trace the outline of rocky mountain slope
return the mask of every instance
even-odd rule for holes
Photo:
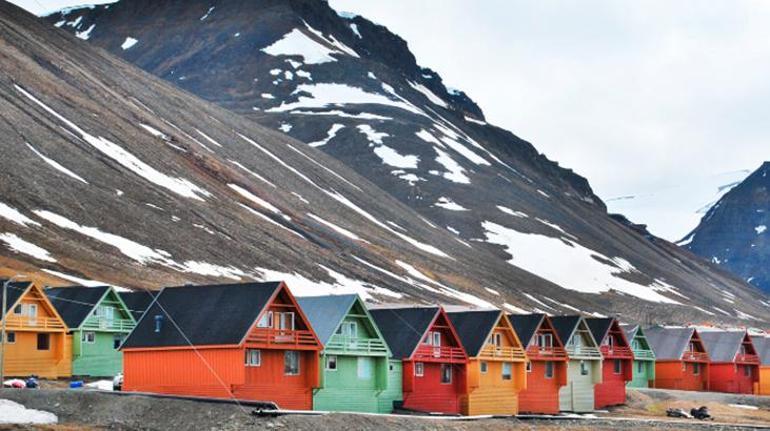
[[[666,320],[758,320],[767,313],[759,292],[669,243],[642,234],[609,216],[584,179],[563,169],[508,132],[484,123],[480,109],[462,93],[445,89],[436,73],[418,67],[402,40],[362,18],[340,17],[320,1],[275,2],[225,1],[217,2],[137,0],[50,17],[60,29],[43,24],[7,3],[0,8],[0,129],[6,150],[0,158],[0,236],[3,266],[60,277],[97,279],[133,288],[222,279],[285,279],[300,293],[359,292],[378,301],[419,300],[501,306],[511,311],[584,312]],[[62,30],[69,30],[233,111],[212,105],[134,68]]]
[[[744,278],[748,282],[770,293],[770,233],[768,229],[770,225],[770,162],[765,162],[761,167],[723,197],[706,213],[698,227],[681,242],[682,246]]]

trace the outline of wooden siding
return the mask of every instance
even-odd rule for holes
[[[379,395],[387,386],[388,359],[384,357],[336,355],[336,370],[327,370],[326,365],[327,355],[322,355],[320,363],[321,375],[321,387],[313,392],[313,406],[314,410],[353,412],[366,412],[375,413],[379,412]],[[368,367],[358,363],[362,361],[368,362]],[[359,371],[369,371],[362,375]]]
[[[761,366],[759,369],[759,379],[757,385],[757,393],[760,395],[770,395],[770,366]]]
[[[602,378],[602,360],[598,358],[590,360],[571,360],[568,362],[567,375],[567,384],[559,389],[559,396],[560,410],[571,412],[590,412],[594,410],[595,400],[595,385],[601,382]],[[584,376],[581,372],[581,362],[584,363],[588,373]]]
[[[99,376],[103,377],[112,376],[123,371],[123,354],[119,350],[115,349],[115,336],[120,337],[119,340],[123,339],[125,335],[118,332],[110,332],[94,331],[94,343],[83,342],[83,332],[91,332],[89,331],[74,331],[72,334],[72,374],[78,376]]]
[[[730,393],[751,394],[754,392],[754,386],[759,378],[759,368],[757,364],[717,363],[710,364],[709,381],[709,391]]]
[[[467,415],[486,415],[490,414],[513,415],[518,414],[518,394],[526,385],[526,379],[525,362],[521,361],[515,362],[487,360],[483,359],[472,359],[468,365],[468,386],[466,390],[466,394],[461,396],[461,413]],[[511,380],[506,380],[502,378],[503,363],[511,363]],[[486,372],[481,371],[481,362],[486,363]]]
[[[632,367],[633,363],[633,359],[623,359],[610,357],[603,360],[602,381],[595,386],[595,408],[600,409],[607,407],[625,404],[626,400],[626,383],[632,379],[633,373]],[[615,361],[620,361],[620,371],[616,372],[615,365]]]
[[[401,360],[389,359],[388,361],[387,384],[387,388],[378,395],[378,413],[391,413],[394,408],[394,403],[399,403],[403,401],[403,394],[402,390],[403,378],[403,368]]]
[[[707,362],[699,362],[700,372],[697,374],[694,373],[694,362],[674,361],[661,361],[656,361],[654,387],[662,389],[670,389],[696,391],[703,391],[708,389],[708,368],[709,366]]]
[[[632,379],[627,383],[627,387],[632,388],[647,388],[652,387],[655,377],[655,360],[637,360],[639,359],[633,361],[633,374]]]
[[[262,364],[254,368],[243,365],[245,352],[241,349],[239,360],[240,367],[245,370],[243,384],[235,384],[233,392],[236,397],[240,399],[267,401],[275,402],[281,409],[311,410],[313,407],[312,392],[318,381],[318,353],[314,351],[300,351],[299,375],[286,375],[284,371],[284,350],[275,350],[267,349],[261,351]]]
[[[404,361],[403,368],[404,380],[403,405],[405,409],[427,412],[438,412],[452,414],[460,414],[460,397],[463,391],[465,375],[465,364],[443,364],[435,362],[423,362],[424,374],[420,376],[414,376],[414,361]],[[447,365],[451,367],[452,371],[451,383],[445,384],[441,382],[441,365]],[[414,382],[409,386],[405,383],[410,381]]]

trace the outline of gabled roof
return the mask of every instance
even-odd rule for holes
[[[770,338],[761,336],[751,337],[760,360],[760,365],[770,365]]]
[[[609,332],[615,319],[613,318],[586,318],[586,321],[594,338],[598,344],[601,344],[604,340]]]
[[[189,286],[165,288],[160,292],[124,343],[122,348],[189,346],[188,342],[196,346],[209,345],[239,345],[264,309],[284,284],[280,282],[267,282],[265,283],[252,283],[217,285]],[[155,316],[162,316],[160,332],[155,332],[156,327]]]
[[[502,311],[496,310],[471,310],[473,311],[449,312],[447,314],[459,337],[469,357],[477,357],[497,323],[503,316]]]
[[[572,316],[555,316],[551,317],[551,321],[559,337],[563,343],[567,344],[579,325],[582,317],[577,315]]]
[[[68,327],[73,330],[79,328],[90,314],[94,308],[98,305],[111,289],[109,286],[90,287],[80,286],[75,286],[71,287],[46,288],[45,293]]]
[[[117,292],[121,299],[137,321],[140,320],[145,311],[149,306],[159,292],[155,291],[145,290],[146,291]]]
[[[358,298],[356,294],[349,294],[347,295],[331,295],[308,297],[298,297],[297,300],[300,306],[309,320],[322,344],[327,343]]]
[[[33,283],[26,281],[18,281],[10,283],[6,292],[7,307],[6,312],[11,311],[20,298],[21,298]],[[0,288],[2,288],[2,285],[8,280],[0,280]]]
[[[410,358],[420,342],[440,312],[440,307],[404,307],[402,308],[374,308],[369,310],[391,350],[392,356],[398,359]]]
[[[529,344],[537,330],[540,326],[545,318],[545,314],[509,314],[508,317],[511,322],[525,349]]]
[[[701,331],[700,337],[709,355],[712,362],[733,362],[746,335],[746,331]]]
[[[637,324],[622,324],[621,327],[624,331],[628,340],[630,341],[634,339],[641,328],[641,326]]]
[[[676,327],[652,326],[644,329],[645,334],[649,344],[655,355],[657,360],[680,360],[683,356],[691,340],[696,332],[694,328]]]

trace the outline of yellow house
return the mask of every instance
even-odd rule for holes
[[[33,374],[43,378],[71,377],[71,336],[67,334],[67,327],[40,287],[31,282],[15,282],[10,284],[7,289],[6,328],[4,374],[8,377],[27,377]]]

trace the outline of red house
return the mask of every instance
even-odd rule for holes
[[[709,390],[710,358],[698,332],[695,328],[652,326],[644,329],[649,343],[655,354],[656,360],[656,373],[654,383],[654,388],[700,391]]]
[[[587,318],[586,320],[594,338],[599,344],[603,359],[603,381],[595,386],[595,408],[599,409],[610,406],[626,404],[626,384],[633,379],[633,363],[634,359],[633,352],[624,332],[616,318]]]
[[[403,409],[417,411],[456,414],[461,412],[461,398],[465,393],[466,370],[468,357],[451,322],[442,307],[413,307],[388,307],[371,309],[371,314],[391,349],[394,358],[402,360],[402,371]]]
[[[312,392],[319,384],[319,352],[322,347],[304,314],[284,282],[271,282],[224,285],[190,286],[163,289],[155,298],[123,345],[124,361],[124,390],[167,394],[275,402],[281,409],[312,410]]]
[[[759,358],[750,336],[746,331],[701,331],[701,338],[710,357],[709,387],[710,391],[733,393],[750,394],[754,393],[754,386],[759,380]]]
[[[510,320],[522,344],[526,346],[527,366],[527,387],[519,393],[519,411],[523,413],[552,414],[558,414],[560,410],[559,389],[567,384],[568,358],[562,342],[559,337],[549,317],[544,314],[531,314],[527,315],[508,315]]]

